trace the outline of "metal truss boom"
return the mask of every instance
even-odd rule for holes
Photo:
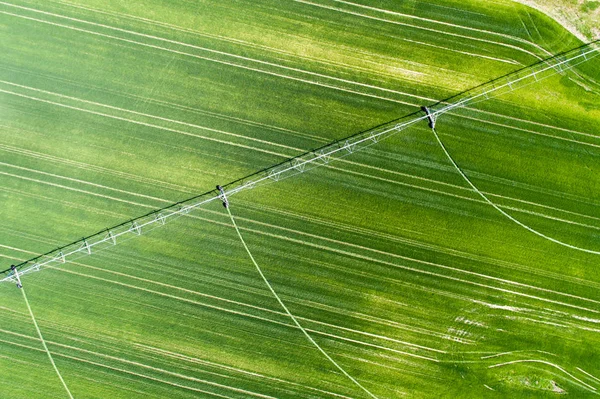
[[[382,140],[424,120],[434,124],[437,118],[447,112],[509,92],[559,73],[563,73],[573,67],[600,55],[599,41],[595,41],[583,46],[527,67],[472,89],[450,99],[427,107],[424,114],[417,112],[396,120],[348,137],[290,159],[271,167],[232,182],[216,189],[154,211],[132,220],[112,227],[21,263],[1,272],[5,275],[0,282],[17,281],[19,276],[50,267],[56,267],[71,259],[91,254],[99,250],[116,245],[125,236],[140,235],[144,232],[164,224],[212,202],[221,202],[226,198],[248,189],[287,178],[327,164],[336,159],[342,158],[375,144]]]

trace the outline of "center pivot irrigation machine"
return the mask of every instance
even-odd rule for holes
[[[544,60],[471,89],[447,100],[428,106],[422,106],[420,111],[342,139],[229,183],[207,192],[151,212],[137,218],[109,228],[13,266],[1,272],[4,277],[0,281],[16,283],[18,287],[22,287],[21,276],[52,266],[59,266],[67,262],[117,244],[119,238],[132,235],[136,236],[191,212],[196,209],[214,201],[222,201],[224,207],[228,208],[229,204],[228,198],[235,194],[255,187],[285,179],[323,165],[368,147],[409,127],[423,121],[427,121],[429,126],[434,132],[440,144],[454,165],[475,191],[479,192],[459,169],[445,149],[435,131],[437,119],[445,113],[502,95],[535,83],[557,74],[566,72],[574,67],[600,55],[600,39]],[[556,243],[575,249],[595,254],[600,252],[578,248],[543,235],[521,223],[496,206],[484,196],[484,199],[506,216],[523,227]]]

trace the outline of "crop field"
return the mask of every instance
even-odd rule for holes
[[[326,144],[415,112],[429,105],[583,44],[554,20],[509,0],[129,0],[8,0],[0,3],[0,270],[73,241],[266,168]],[[274,290],[314,341],[352,377],[378,399],[415,398],[597,397],[600,393],[600,116],[600,56],[516,91],[440,115],[435,128],[450,155],[471,182],[499,208],[536,232],[588,252],[553,243],[510,220],[484,201],[456,170],[424,121],[372,146],[317,169],[231,196],[229,203],[246,243]],[[121,399],[182,398],[369,398],[368,394],[336,368],[302,333],[268,289],[245,250],[224,207],[217,201],[156,229],[102,251],[21,277],[24,288],[54,361],[75,398]],[[11,283],[0,283],[0,399],[64,398],[68,397],[49,361],[19,290]]]

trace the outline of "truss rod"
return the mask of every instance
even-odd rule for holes
[[[580,47],[576,48],[516,71],[464,92],[447,100],[428,107],[434,119],[441,115],[454,109],[465,107],[476,102],[483,101],[493,97],[509,93],[528,85],[550,77],[557,74],[562,74],[578,65],[586,62],[600,55],[600,40],[596,40]]]
[[[234,181],[216,189],[154,211],[132,220],[112,227],[23,262],[0,273],[4,275],[0,282],[19,282],[20,276],[49,267],[57,267],[70,260],[87,255],[117,244],[123,237],[140,235],[212,202],[216,201],[226,204],[225,199],[242,191],[281,180],[307,171],[320,166],[327,165],[334,159],[339,159],[377,143],[382,140],[424,120],[434,123],[439,116],[454,109],[487,99],[494,95],[504,94],[526,85],[572,68],[599,55],[598,40],[586,45],[520,70],[463,93],[447,101],[423,108],[427,110],[424,115],[416,112],[399,119],[353,135],[287,160],[279,164]]]

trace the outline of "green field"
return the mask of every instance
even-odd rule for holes
[[[541,13],[507,0],[296,0],[133,0],[13,0],[0,3],[0,270],[149,211],[208,190],[336,140],[414,112],[428,105],[583,43]],[[231,197],[231,209],[254,256],[279,295],[317,343],[350,374],[380,399],[417,398],[596,397],[600,392],[600,257],[554,244],[513,223],[483,201],[457,173],[424,122],[337,163]],[[22,277],[26,292],[57,365],[75,398],[367,398],[366,394],[344,376],[304,337],[272,296],[249,259],[224,209],[217,202],[178,220],[102,252]],[[482,192],[521,222],[553,238],[589,250],[600,251],[600,60],[599,56],[578,68],[509,94],[446,114],[437,121],[437,130],[456,162]],[[43,350],[20,293],[13,284],[0,284],[0,399],[67,398]]]

